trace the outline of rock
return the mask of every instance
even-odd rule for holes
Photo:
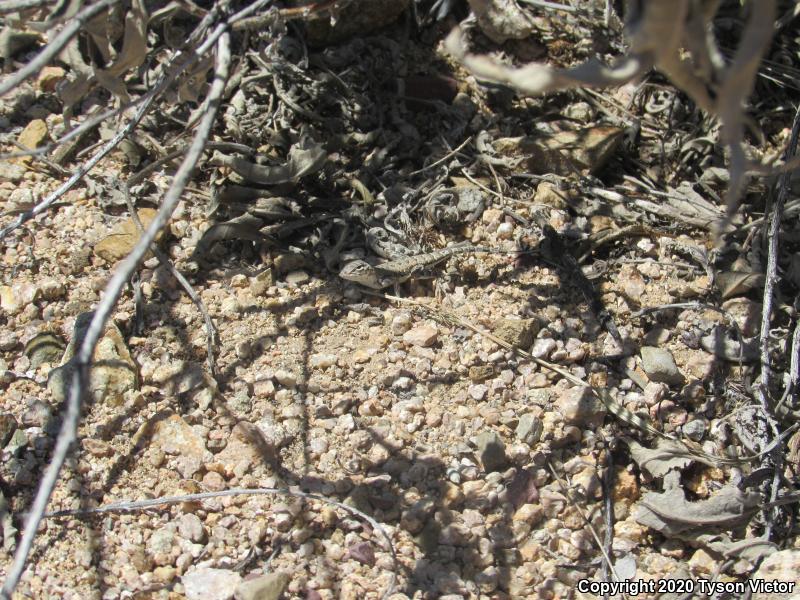
[[[298,286],[309,281],[310,277],[306,271],[302,270],[295,270],[290,272],[286,275],[285,279],[287,283],[294,286]]]
[[[155,423],[152,440],[153,445],[160,448],[166,455],[176,456],[177,470],[184,478],[191,478],[200,468],[203,464],[210,461],[212,455],[206,450],[203,439],[178,415],[172,415]]]
[[[325,369],[336,365],[337,360],[337,356],[334,354],[324,354],[320,353],[311,355],[309,362],[310,367],[320,369]]]
[[[65,77],[66,72],[63,68],[55,66],[46,66],[41,70],[37,79],[37,85],[42,91],[51,93],[55,91],[57,86]]]
[[[9,160],[10,161],[0,161],[0,181],[6,181],[14,183],[18,182],[23,179],[26,171],[25,167],[19,164],[17,164]]]
[[[729,313],[741,331],[743,337],[751,337],[757,334],[760,329],[760,323],[762,308],[762,304],[743,297],[737,297],[724,302],[722,308]]]
[[[113,456],[114,450],[111,445],[104,441],[91,438],[87,438],[81,441],[81,445],[88,453],[97,458],[104,458]]]
[[[181,579],[187,600],[228,600],[234,596],[234,592],[243,579],[237,572],[225,569],[203,568],[197,568],[186,573]]]
[[[147,543],[147,552],[156,559],[156,564],[166,564],[168,560],[176,541],[174,533],[170,528],[164,527],[154,530]]]
[[[4,412],[0,414],[0,447],[4,448],[11,438],[18,426],[15,417],[10,413]]]
[[[475,444],[478,450],[478,457],[483,467],[486,472],[498,471],[504,468],[508,462],[503,441],[497,433],[493,431],[486,431],[477,435],[475,439]]]
[[[37,301],[41,297],[41,292],[40,288],[29,282],[20,282],[9,286],[0,286],[0,308],[13,315],[19,313],[28,305]]]
[[[250,291],[254,297],[258,297],[264,295],[269,288],[274,285],[274,277],[271,269],[267,269],[254,277],[253,277],[250,283]]]
[[[515,430],[516,438],[521,442],[532,445],[538,442],[541,437],[543,430],[543,421],[531,413],[527,413],[520,417],[518,424]]]
[[[283,386],[287,388],[295,388],[297,385],[297,376],[290,371],[284,369],[280,369],[275,372],[274,376],[278,383]]]
[[[472,366],[469,369],[469,379],[474,383],[480,383],[495,376],[495,369],[493,365],[489,364],[482,365]]]
[[[374,550],[371,543],[367,541],[363,541],[354,544],[349,547],[347,553],[348,557],[368,566],[373,566],[375,563],[375,557]]]
[[[469,396],[473,399],[477,401],[483,401],[487,397],[488,391],[488,387],[484,384],[474,384],[469,386],[468,391]]]
[[[562,393],[560,398],[557,403],[559,411],[564,417],[565,424],[581,427],[586,426],[600,426],[605,416],[606,409],[602,402],[592,394],[588,388],[580,386],[567,389]]]
[[[271,448],[278,449],[289,443],[292,439],[292,435],[288,432],[284,426],[278,423],[271,417],[268,416],[261,419],[256,425],[263,439]]]
[[[649,346],[645,346],[641,348],[642,367],[650,380],[652,381],[665,383],[669,385],[681,385],[684,381],[684,377],[678,369],[672,354],[667,349]]]
[[[495,325],[493,333],[507,343],[517,348],[524,349],[528,349],[533,344],[534,339],[540,328],[539,323],[537,319],[500,319]]]
[[[267,574],[241,582],[237,587],[234,593],[235,600],[278,600],[281,596],[289,583],[290,577],[286,573],[280,572]]]
[[[612,494],[613,499],[618,502],[622,500],[626,500],[632,502],[638,500],[640,496],[640,490],[638,481],[635,475],[628,470],[622,467],[618,467],[615,473]]]
[[[787,549],[771,553],[766,557],[753,577],[754,581],[781,582],[793,584],[792,591],[796,593],[800,586],[800,550],[794,549]],[[763,591],[753,595],[753,600],[772,600],[797,598],[790,593],[767,593]]]
[[[611,126],[599,126],[573,130],[567,130],[549,134],[511,138],[498,138],[493,144],[496,152],[504,156],[523,157],[523,164],[531,174],[553,173],[564,176],[569,175],[577,170],[584,173],[595,173],[603,167],[616,150],[623,138],[623,129]]]
[[[498,239],[511,239],[513,236],[514,227],[512,223],[503,222],[499,225],[497,229],[497,233]]]
[[[48,139],[49,135],[46,123],[40,119],[34,119],[28,123],[19,136],[17,140],[20,145],[29,150],[33,150],[39,147]]]
[[[133,219],[129,218],[114,227],[111,232],[94,246],[94,254],[110,264],[116,263],[127,256],[138,242],[141,236],[137,226]],[[157,211],[151,208],[141,208],[137,213],[145,230],[155,218]],[[160,240],[163,233],[159,232],[155,239],[157,244]],[[152,257],[151,252],[147,256]]]
[[[63,297],[66,293],[66,289],[63,283],[54,279],[45,279],[40,282],[39,287],[41,291],[41,295],[43,299],[51,301]]]
[[[438,335],[438,331],[435,327],[428,325],[422,325],[406,331],[402,337],[404,344],[422,347],[428,347],[432,345],[437,341]]]
[[[90,374],[89,389],[95,401],[116,405],[122,404],[125,392],[138,388],[138,369],[117,326],[110,320],[103,335],[98,342],[93,355],[93,367]],[[71,339],[62,359],[62,364],[49,373],[47,386],[56,401],[61,403],[67,396],[74,372],[75,355],[86,334],[93,313],[82,313],[76,319]]]
[[[695,574],[704,575],[708,575],[716,572],[717,564],[715,560],[703,549],[696,550],[688,561],[688,564],[692,569]]]
[[[535,204],[543,204],[550,207],[563,210],[568,208],[568,193],[557,189],[552,183],[544,181],[540,183],[537,188],[534,198]]]
[[[524,505],[538,502],[539,498],[539,492],[536,486],[534,477],[529,469],[520,469],[515,474],[513,480],[507,485],[507,492],[508,500],[514,508],[518,508]]]
[[[556,350],[557,344],[555,340],[551,338],[538,338],[534,343],[530,351],[533,356],[537,358],[546,359]]]
[[[405,311],[394,316],[390,325],[390,329],[394,335],[401,335],[407,332],[412,326],[412,322],[411,315]]]
[[[688,422],[681,428],[684,435],[695,442],[699,442],[705,434],[707,423],[702,419],[695,419]]]
[[[214,456],[214,460],[221,465],[226,475],[241,477],[251,469],[263,456],[260,449],[264,441],[260,430],[254,425],[241,420],[233,429],[224,448]]]
[[[206,532],[202,522],[198,516],[192,513],[187,513],[180,516],[177,520],[177,526],[179,535],[185,539],[195,543],[202,543],[206,537]]]
[[[300,270],[306,266],[306,259],[302,254],[290,252],[278,254],[274,260],[274,268],[277,274],[281,275]]]

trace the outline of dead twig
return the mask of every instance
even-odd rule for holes
[[[770,333],[770,325],[774,300],[775,286],[778,280],[777,270],[779,238],[784,205],[789,191],[789,177],[784,174],[778,180],[777,191],[771,216],[768,237],[768,255],[763,297],[763,302],[760,337],[760,355],[761,371],[760,382],[757,388],[757,395],[774,438],[779,436],[777,422],[772,412],[769,398],[772,370],[768,345]],[[781,474],[780,466],[784,456],[779,452],[773,452],[767,461],[775,466],[770,493],[770,502],[774,502],[777,497]],[[798,107],[793,124],[790,142],[784,159],[788,160],[796,154],[800,129],[800,107]],[[774,509],[769,512],[764,535],[770,536],[778,510]]]
[[[70,448],[76,440],[81,409],[88,395],[89,370],[93,353],[110,315],[131,275],[137,268],[159,231],[163,229],[176,206],[210,136],[227,79],[230,62],[230,35],[224,28],[218,37],[215,76],[208,95],[208,110],[199,123],[194,139],[165,196],[162,206],[138,243],[114,273],[106,288],[87,330],[86,336],[76,356],[76,367],[70,386],[66,412],[56,443],[52,459],[43,476],[25,523],[24,532],[0,594],[1,600],[9,600],[23,572],[40,523]]]
[[[104,10],[120,1],[118,0],[102,0],[85,8],[70,18],[69,22],[58,34],[39,54],[6,80],[0,84],[0,96],[3,96],[29,78],[34,76],[60,53],[77,33],[92,19]]]

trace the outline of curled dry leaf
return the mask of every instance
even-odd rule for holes
[[[686,448],[675,442],[662,438],[657,440],[655,449],[649,449],[641,445],[632,439],[626,437],[626,442],[630,450],[631,457],[641,469],[648,472],[655,478],[663,477],[672,470],[680,470],[686,467],[692,462],[692,458],[687,455]]]
[[[726,300],[733,297],[744,295],[751,291],[764,289],[765,277],[764,273],[736,271],[729,271],[717,274],[715,280],[716,284],[720,291],[722,298]]]
[[[636,518],[639,523],[656,530],[665,535],[680,533],[688,530],[710,528],[729,529],[744,524],[757,512],[762,501],[760,494],[753,492],[745,492],[730,484],[722,488],[706,500],[691,502],[686,500],[684,492],[679,486],[680,472],[674,471],[664,478],[664,493],[648,492],[638,504]]]
[[[290,149],[288,162],[283,165],[269,166],[256,164],[240,157],[225,155],[220,152],[214,152],[209,161],[213,165],[229,167],[248,182],[263,185],[276,185],[289,182],[296,182],[305,176],[319,171],[324,165],[327,158],[327,154],[322,145],[314,142],[306,136]]]
[[[519,68],[510,67],[488,56],[469,53],[461,29],[457,28],[445,39],[445,49],[478,78],[511,86],[523,94],[534,95],[583,86],[621,86],[654,67],[662,72],[703,110],[720,118],[722,123],[721,140],[729,149],[731,181],[728,190],[727,214],[724,221],[729,222],[736,208],[744,186],[747,164],[743,140],[746,117],[744,111],[745,101],[751,93],[761,59],[772,38],[776,8],[775,0],[752,1],[742,36],[731,61],[726,64],[713,36],[707,33],[712,31],[713,20],[721,3],[701,0],[649,0],[639,3],[630,3],[632,10],[627,26],[631,50],[611,67],[595,60],[568,69],[555,69],[543,64],[532,63]]]

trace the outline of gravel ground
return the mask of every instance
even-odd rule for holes
[[[15,598],[301,599],[586,599],[600,597],[581,582],[604,579],[607,521],[614,520],[610,554],[617,577],[649,586],[668,579],[678,583],[627,598],[674,599],[701,595],[699,586],[742,581],[756,567],[755,580],[800,582],[800,543],[792,520],[780,520],[782,544],[758,568],[745,555],[729,558],[714,543],[749,540],[764,532],[761,520],[701,539],[656,531],[636,518],[644,497],[667,484],[638,466],[629,451],[630,437],[651,448],[648,435],[619,421],[582,387],[462,324],[435,318],[444,309],[590,384],[608,389],[613,398],[669,433],[680,433],[717,455],[741,438],[755,419],[732,409],[752,401],[743,391],[752,355],[742,362],[721,360],[702,340],[734,322],[746,339],[758,334],[760,290],[744,284],[723,301],[705,271],[678,249],[710,250],[710,233],[677,234],[665,228],[617,240],[593,286],[622,334],[622,347],[563,271],[536,258],[515,259],[501,253],[460,256],[429,279],[403,284],[400,300],[384,299],[343,281],[319,262],[285,249],[250,249],[248,255],[225,254],[233,245],[217,244],[208,263],[195,261],[198,242],[213,222],[207,213],[207,193],[194,187],[179,205],[160,244],[192,284],[219,330],[216,380],[208,374],[205,321],[197,307],[154,256],[139,270],[137,293],[126,290],[101,341],[79,437],[49,504],[50,511],[78,511],[124,502],[257,487],[280,491],[184,498],[136,510],[51,517],[44,521]],[[135,230],[110,181],[129,166],[118,151],[86,185],[68,192],[61,203],[7,237],[0,252],[0,489],[2,493],[0,571],[8,572],[23,516],[54,447],[73,349],[115,266],[131,246]],[[485,210],[445,241],[467,240],[484,247],[509,248],[532,233],[520,224],[540,218],[560,232],[592,234],[628,223],[592,208],[548,182],[514,186],[505,195],[487,194]],[[25,209],[60,184],[39,162],[0,162],[0,212],[8,216]],[[682,469],[681,485],[698,504],[749,473],[751,468],[694,464]],[[503,101],[473,87],[453,100],[466,136],[502,121],[475,111]],[[52,130],[62,122],[56,108],[34,104],[7,123],[15,131]],[[593,105],[571,95],[541,109],[567,114],[569,123],[599,120]],[[551,41],[535,50],[564,58],[591,54],[590,44]],[[773,150],[784,143],[789,131],[777,119],[769,128]],[[641,156],[658,157],[663,147],[650,135]],[[796,482],[797,456],[787,456],[786,480]],[[453,172],[446,182],[458,188],[473,185]],[[167,187],[169,176],[155,173],[154,190]],[[789,598],[790,594],[755,593],[754,599]],[[681,305],[643,315],[637,310],[674,304]],[[495,171],[478,182],[493,187]]]

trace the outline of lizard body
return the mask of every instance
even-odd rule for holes
[[[377,290],[405,282],[419,272],[432,267],[444,261],[457,254],[497,252],[488,248],[476,247],[466,242],[427,253],[392,260],[374,266],[362,260],[351,261],[343,267],[339,274],[341,278]]]

